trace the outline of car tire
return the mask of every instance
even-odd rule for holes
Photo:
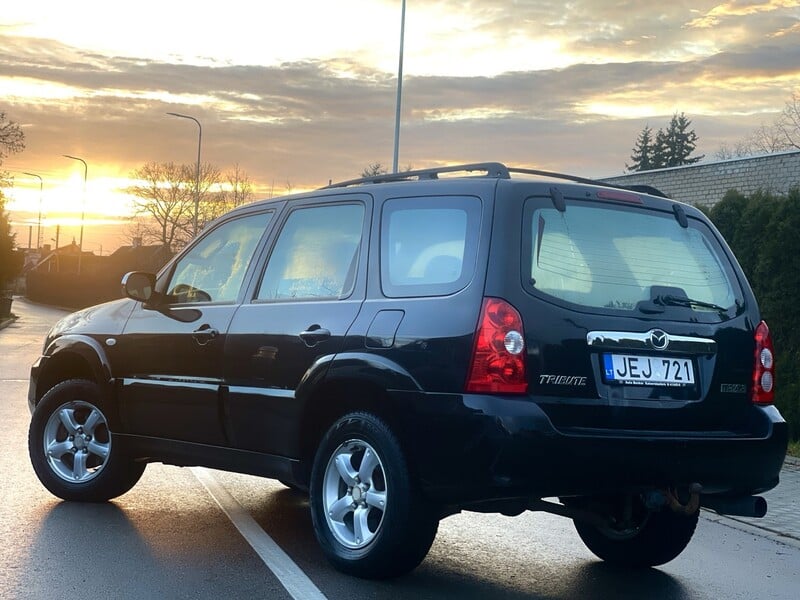
[[[111,432],[111,412],[104,401],[99,386],[91,381],[74,379],[59,383],[45,394],[34,410],[30,424],[28,440],[30,458],[35,472],[42,484],[54,495],[65,500],[89,502],[102,502],[116,497],[130,490],[140,478],[146,466],[145,462],[135,462],[122,453]]]
[[[574,525],[580,537],[589,550],[605,561],[618,566],[638,568],[656,566],[667,563],[677,557],[686,547],[692,538],[698,522],[699,510],[690,515],[680,514],[666,508],[656,512],[647,510],[638,498],[635,499],[636,506],[633,511],[635,523],[624,526],[610,524],[604,528],[584,521],[575,520]]]
[[[315,457],[312,472],[310,498],[313,525],[317,539],[330,562],[341,572],[359,577],[373,579],[395,577],[411,571],[424,559],[435,537],[438,526],[438,516],[415,487],[408,464],[397,438],[383,420],[370,413],[350,413],[336,421],[323,438]]]

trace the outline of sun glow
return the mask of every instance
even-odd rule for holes
[[[28,102],[32,98],[43,100],[66,100],[86,95],[86,91],[80,88],[64,85],[43,82],[28,78],[22,77],[14,77],[10,78],[0,78],[0,94],[6,101],[10,101],[16,98],[26,99]]]
[[[125,217],[132,214],[132,198],[124,191],[132,182],[126,178],[107,176],[100,176],[87,179],[85,193],[82,168],[61,177],[44,177],[41,193],[38,180],[22,175],[16,175],[14,187],[5,189],[4,194],[7,198],[7,210],[15,211],[38,212],[40,205],[43,213],[52,216],[57,215],[61,218],[74,217],[80,219],[80,213],[114,217]]]

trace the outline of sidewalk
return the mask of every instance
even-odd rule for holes
[[[759,529],[773,538],[793,546],[800,547],[800,459],[787,456],[780,477],[780,482],[777,487],[760,495],[767,500],[767,514],[762,519],[726,516],[722,518]],[[711,512],[705,514],[714,516],[714,520],[721,517],[715,513]]]

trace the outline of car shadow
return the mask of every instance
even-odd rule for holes
[[[143,499],[134,492],[113,502],[101,503],[55,502],[44,508],[37,530],[30,530],[27,556],[14,560],[16,573],[9,580],[13,589],[0,590],[0,597],[48,599],[79,598],[214,598],[237,597],[237,590],[263,590],[266,596],[282,597],[283,588],[236,533],[211,499],[183,508],[167,501],[155,502],[152,497]]]
[[[418,568],[407,575],[393,580],[379,581],[361,580],[341,574],[329,565],[317,543],[314,534],[306,495],[292,490],[273,488],[249,499],[247,508],[258,523],[287,553],[329,598],[345,597],[341,591],[345,589],[348,600],[410,598],[476,600],[490,598],[507,598],[512,600],[569,599],[647,598],[651,600],[687,600],[693,596],[676,578],[658,569],[631,570],[614,567],[602,562],[572,558],[561,561],[557,557],[537,558],[532,563],[516,564],[514,558],[508,559],[508,569],[487,568],[481,557],[472,554],[457,555],[452,552],[451,542],[445,539],[435,542],[430,555]]]

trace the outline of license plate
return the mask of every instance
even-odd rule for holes
[[[680,386],[693,385],[695,381],[692,360],[685,358],[650,357],[645,356],[610,354],[603,354],[604,377],[607,382],[633,385]]]

